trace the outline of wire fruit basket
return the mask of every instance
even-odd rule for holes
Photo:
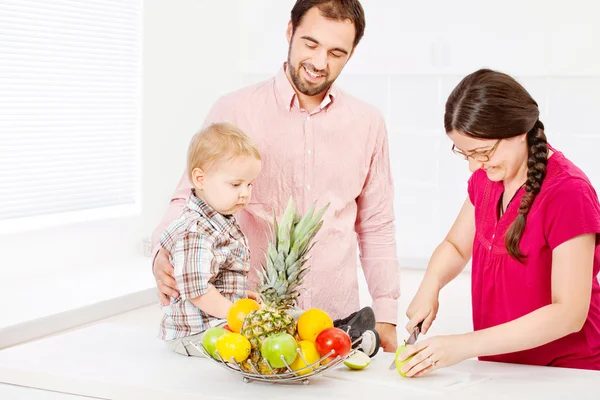
[[[253,372],[244,371],[239,363],[234,360],[233,358],[229,361],[224,360],[216,350],[215,353],[216,359],[212,357],[202,344],[198,345],[194,343],[190,343],[199,351],[203,352],[205,356],[222,367],[239,374],[242,376],[243,382],[248,383],[252,381],[268,382],[273,383],[301,383],[305,385],[309,384],[309,378],[317,376],[337,366],[345,360],[353,355],[360,350],[354,349],[355,345],[361,343],[362,337],[356,340],[352,343],[352,347],[349,353],[342,357],[339,355],[332,357],[336,351],[332,350],[327,354],[321,357],[318,361],[308,364],[299,347],[297,350],[298,355],[304,363],[305,367],[294,371],[290,366],[282,354],[281,358],[285,366],[286,371],[281,373],[276,373],[269,363],[266,358],[262,360],[268,368],[270,372],[269,374],[260,374],[257,367],[251,360],[247,360]]]

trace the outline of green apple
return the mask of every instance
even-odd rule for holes
[[[415,356],[412,356],[403,361],[399,361],[399,357],[404,351],[407,347],[407,345],[405,344],[397,348],[395,355],[395,360],[396,368],[399,374],[403,377],[407,377],[406,374],[401,371],[402,366],[413,358]]]
[[[261,353],[263,357],[267,359],[272,368],[283,368],[287,365],[291,365],[297,357],[297,343],[293,336],[287,333],[280,333],[267,337],[263,342],[261,346]],[[281,355],[286,361],[282,360]]]
[[[213,327],[205,331],[202,337],[202,344],[211,357],[218,359],[215,354],[216,348],[216,342],[219,337],[224,334],[228,332],[227,330],[220,327]]]
[[[344,364],[349,368],[355,370],[361,370],[367,367],[371,363],[371,358],[367,355],[361,351],[356,351],[353,355],[344,360]]]

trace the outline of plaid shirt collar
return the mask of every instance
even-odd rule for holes
[[[235,219],[231,216],[225,216],[213,209],[210,205],[200,198],[196,196],[195,189],[192,189],[187,203],[187,207],[192,210],[202,214],[218,232],[227,231],[231,230],[235,225]]]

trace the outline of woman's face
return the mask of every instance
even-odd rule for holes
[[[506,139],[479,139],[470,137],[458,131],[452,131],[448,135],[454,144],[454,152],[468,159],[470,172],[474,172],[479,169],[484,169],[489,179],[493,181],[502,181],[511,180],[524,171],[526,171],[526,163],[528,156],[528,151],[526,141],[526,134]]]

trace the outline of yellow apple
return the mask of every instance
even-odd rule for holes
[[[395,355],[395,360],[396,368],[399,374],[403,377],[407,377],[407,375],[401,371],[402,366],[413,358],[415,356],[412,356],[403,361],[399,361],[399,357],[404,351],[407,347],[407,345],[405,344],[397,348]]]
[[[369,366],[371,361],[370,357],[361,351],[356,351],[353,355],[347,358],[343,363],[349,368],[355,370],[361,370]]]

